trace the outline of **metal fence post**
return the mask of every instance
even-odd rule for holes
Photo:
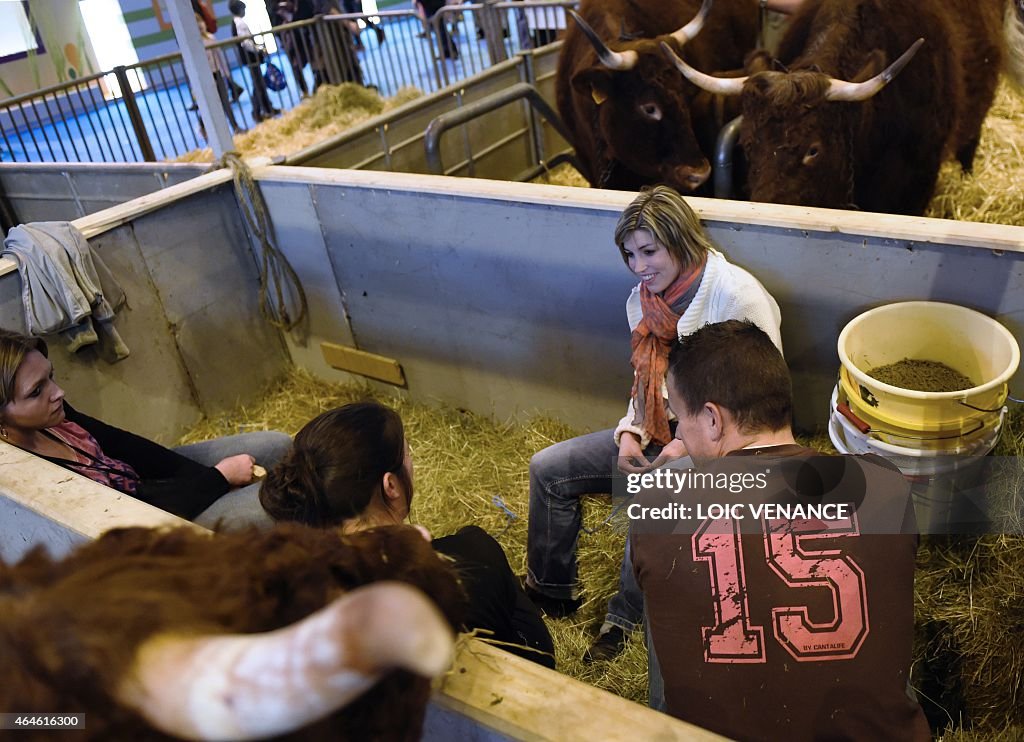
[[[133,91],[127,77],[125,66],[119,65],[114,68],[113,72],[117,80],[127,112],[138,142],[144,160],[148,162],[156,162],[156,157],[150,139]]]
[[[324,81],[334,85],[340,84],[344,79],[332,37],[333,29],[323,15],[317,15],[315,19],[315,33],[318,43],[318,52]]]
[[[528,101],[524,100],[523,107],[529,123],[531,154],[534,164],[539,164],[545,160],[544,135],[543,126],[541,121]],[[520,52],[519,57],[523,63],[521,74],[522,82],[536,88],[536,76],[534,66],[534,56],[532,51]]]
[[[480,19],[485,35],[489,57],[492,65],[496,64],[507,59],[508,57],[505,47],[503,35],[505,29],[501,11],[494,6],[500,0],[484,0],[484,6],[481,13]]]

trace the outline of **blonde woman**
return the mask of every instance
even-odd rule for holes
[[[625,209],[616,226],[614,238],[622,260],[639,281],[626,301],[626,315],[632,335],[632,363],[635,374],[627,411],[616,427],[555,444],[535,454],[530,461],[530,509],[527,551],[527,593],[542,611],[555,618],[572,614],[582,603],[577,584],[576,546],[581,525],[580,497],[587,494],[611,493],[615,469],[625,474],[644,472],[686,455],[682,442],[675,437],[675,417],[667,403],[665,385],[668,352],[675,340],[707,324],[732,319],[749,319],[763,329],[781,350],[780,313],[775,301],[753,275],[731,263],[712,244],[695,213],[677,192],[664,185],[646,189]],[[583,655],[586,662],[615,658],[643,617],[643,601],[626,552],[618,592],[612,599],[595,644]]]

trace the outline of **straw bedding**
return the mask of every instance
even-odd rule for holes
[[[525,547],[528,510],[528,462],[532,453],[578,432],[552,419],[536,418],[525,424],[495,421],[456,408],[423,405],[358,386],[327,383],[297,369],[271,388],[257,402],[201,424],[187,434],[182,443],[256,429],[280,429],[292,434],[318,413],[349,402],[370,397],[395,407],[402,414],[414,458],[416,492],[410,517],[439,536],[470,522],[481,526],[499,539],[517,573],[525,572]],[[915,598],[918,634],[913,683],[944,705],[956,721],[970,718],[975,730],[948,732],[943,739],[963,741],[1001,738],[1024,738],[1024,705],[1020,680],[1024,671],[1024,540],[1014,536],[997,535],[955,540],[924,539],[919,553]],[[586,602],[575,617],[547,621],[554,638],[560,671],[643,704],[647,701],[646,656],[641,636],[634,635],[620,659],[587,667],[580,661],[616,587],[624,537],[622,529],[602,523],[611,510],[607,500],[584,498],[584,526],[597,532],[581,534],[579,549],[580,574]],[[1024,446],[1024,415],[1009,414],[1005,433],[997,453],[1019,455]],[[1004,510],[1021,511],[1020,486],[1011,481],[1002,493]],[[832,450],[826,435],[801,440],[820,451]]]

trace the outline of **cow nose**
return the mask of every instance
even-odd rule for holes
[[[683,165],[676,168],[674,172],[676,181],[683,187],[689,190],[694,190],[704,183],[710,177],[711,169],[710,163],[706,161],[697,167]]]

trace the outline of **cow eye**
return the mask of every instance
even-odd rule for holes
[[[820,148],[819,144],[813,143],[807,150],[803,158],[803,164],[808,165],[813,164],[819,156]]]
[[[640,106],[641,113],[646,117],[654,121],[660,121],[662,117],[662,112],[659,106],[654,103],[645,103]]]

